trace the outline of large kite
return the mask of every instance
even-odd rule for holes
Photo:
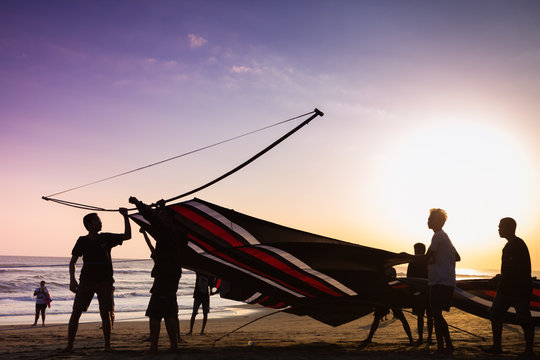
[[[167,206],[174,212],[174,223],[189,235],[188,247],[179,255],[183,267],[218,277],[223,283],[220,293],[222,297],[253,304],[279,309],[298,315],[307,315],[329,325],[336,326],[349,322],[372,312],[374,306],[409,307],[425,292],[426,286],[425,280],[413,279],[394,279],[385,275],[385,270],[392,266],[409,262],[413,258],[405,254],[399,254],[346,242],[286,227],[256,218],[197,199]],[[454,299],[454,306],[479,316],[488,317],[494,292],[487,280],[458,281]],[[540,325],[540,282],[535,282],[534,298],[531,304],[536,323]],[[140,213],[130,217],[151,234],[155,231]],[[506,321],[515,323],[515,316],[511,308]]]

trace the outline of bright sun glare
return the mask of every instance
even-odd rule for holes
[[[426,230],[425,225],[429,209],[433,207],[442,207],[450,214],[446,228],[457,246],[464,247],[469,251],[481,250],[493,243],[493,239],[497,237],[497,225],[500,217],[511,216],[522,219],[529,215],[530,201],[535,185],[530,169],[529,160],[519,143],[506,132],[477,122],[469,121],[447,121],[419,129],[413,129],[400,141],[393,146],[385,161],[381,186],[385,187],[386,199],[380,199],[397,214],[396,229],[416,236],[421,236],[417,229]]]

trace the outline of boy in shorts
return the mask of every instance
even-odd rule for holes
[[[124,218],[124,234],[101,233],[102,225],[100,218],[96,213],[87,214],[83,219],[83,224],[88,231],[87,235],[79,237],[72,251],[72,257],[69,264],[70,282],[70,290],[75,293],[73,309],[69,322],[68,333],[68,344],[63,352],[71,352],[78,327],[80,317],[88,308],[95,293],[97,294],[104,338],[106,351],[110,351],[111,321],[111,312],[113,308],[113,269],[111,255],[111,249],[116,246],[131,238],[131,229],[127,209],[120,207],[119,212]],[[78,284],[75,276],[75,268],[77,260],[83,256],[83,265]]]

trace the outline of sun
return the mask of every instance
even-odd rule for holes
[[[473,253],[494,247],[493,241],[498,238],[497,225],[500,218],[510,216],[521,219],[530,216],[532,205],[530,200],[536,197],[536,177],[531,171],[530,159],[519,142],[509,131],[477,121],[461,118],[438,122],[411,130],[391,147],[379,168],[378,186],[385,190],[380,193],[379,201],[396,215],[393,227],[398,232],[411,235],[427,241],[425,223],[430,208],[437,207],[445,209],[449,215],[446,228],[456,246]],[[495,247],[498,254],[501,243]]]

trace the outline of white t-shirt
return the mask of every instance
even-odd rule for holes
[[[428,285],[442,285],[455,287],[456,283],[455,268],[455,257],[456,251],[447,234],[442,229],[433,235],[428,251],[434,252],[432,260],[428,261]]]
[[[36,288],[35,290],[36,296],[36,304],[47,304],[46,298],[49,297],[48,289],[45,287],[43,290],[45,291],[40,291],[40,288]]]

